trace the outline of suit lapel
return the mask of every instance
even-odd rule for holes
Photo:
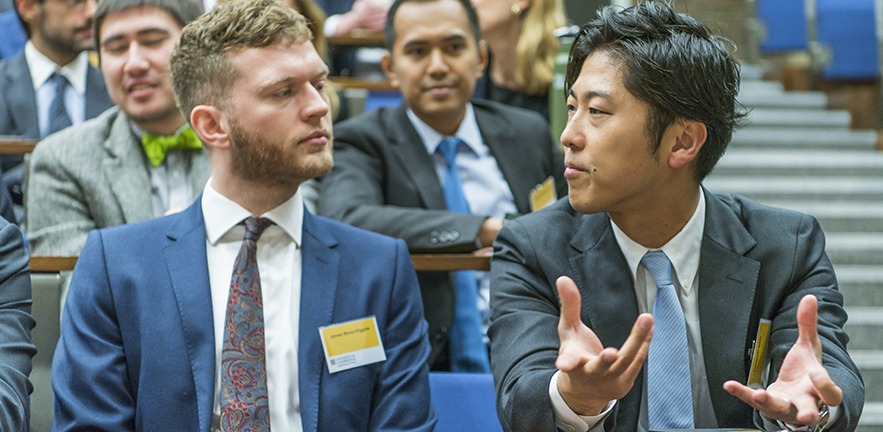
[[[197,199],[188,209],[174,216],[175,220],[168,231],[163,256],[174,292],[180,319],[184,334],[194,382],[197,406],[199,430],[210,430],[214,400],[215,368],[215,347],[210,285],[206,252],[205,226],[201,208],[201,199]]]
[[[305,211],[304,216],[300,313],[298,335],[299,339],[298,360],[298,376],[301,407],[302,424],[305,431],[318,431],[319,414],[321,395],[320,385],[325,369],[325,357],[317,328],[332,324],[336,293],[339,255],[334,249],[337,244],[334,236],[322,221]]]
[[[607,213],[597,213],[575,217],[575,222],[580,224],[571,243],[573,254],[569,258],[575,282],[580,289],[582,299],[581,318],[594,331],[605,347],[621,347],[628,337],[639,311],[634,290],[634,285],[628,265],[614,236]],[[634,387],[622,400],[621,407],[616,410],[615,418],[616,430],[636,430],[641,400],[643,371],[636,378]]]
[[[514,197],[516,207],[520,213],[530,213],[529,192],[534,185],[529,183],[521,168],[527,163],[538,163],[539,161],[526,161],[521,153],[513,150],[511,145],[507,147],[507,143],[516,142],[519,138],[514,136],[511,128],[494,115],[489,112],[481,105],[473,104],[476,119],[484,142],[489,148],[504,178]]]
[[[9,60],[8,70],[10,87],[7,91],[8,105],[14,123],[17,127],[17,135],[34,139],[40,139],[36,98],[29,69],[23,52]]]
[[[384,114],[390,117],[389,121],[384,123],[390,124],[390,133],[393,149],[392,153],[398,158],[403,172],[410,176],[427,209],[447,209],[443,189],[439,181],[433,161],[407,115],[406,106],[402,105],[396,109]]]
[[[151,188],[145,164],[143,153],[132,132],[125,115],[120,111],[113,122],[107,139],[104,143],[105,153],[103,164],[105,176],[118,203],[125,223],[136,222],[154,217],[151,195]]]
[[[85,99],[86,119],[90,119],[97,116],[113,105],[107,93],[105,83],[101,74],[94,67],[87,67],[86,82]]]
[[[749,335],[749,328],[756,329],[757,313],[753,308],[760,267],[760,262],[744,256],[756,243],[736,214],[715,196],[703,190],[706,200],[706,216],[705,229],[701,249],[701,258],[698,283],[699,291],[700,328],[702,333],[702,344],[710,394],[720,424],[729,424],[721,416],[723,412],[733,412],[741,403],[723,390],[723,383],[731,378],[745,382],[748,374],[746,366],[750,360],[747,354],[755,335]],[[721,325],[720,317],[730,317],[725,325]],[[733,409],[719,409],[731,405]]]

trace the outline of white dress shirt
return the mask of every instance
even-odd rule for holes
[[[489,148],[484,142],[476,120],[472,103],[466,105],[465,116],[454,136],[461,139],[467,146],[458,148],[455,158],[458,167],[465,197],[471,213],[501,219],[507,214],[518,213],[512,192]],[[428,153],[433,159],[439,184],[444,188],[447,163],[444,157],[436,150],[445,136],[439,133],[420,119],[409,109],[406,113],[421,139]],[[489,321],[489,303],[490,281],[489,272],[476,272],[478,287],[478,307],[482,317],[482,332],[485,343],[488,343],[487,332]]]
[[[274,224],[265,229],[257,243],[257,257],[263,301],[266,365],[271,429],[282,431],[302,431],[298,387],[298,368],[297,359],[302,256],[303,202],[299,191],[288,200],[261,216],[270,219]],[[231,282],[233,265],[243,241],[245,229],[241,222],[252,215],[238,204],[214,190],[209,179],[203,193],[202,206],[206,229],[207,258],[211,289],[216,358],[215,389],[212,423],[212,431],[218,430],[220,411],[219,399],[221,360],[228,295]]]
[[[36,97],[39,129],[41,138],[48,135],[49,123],[49,108],[55,96],[56,87],[54,83],[49,80],[54,72],[64,76],[70,84],[66,89],[64,99],[67,112],[72,124],[77,124],[83,122],[85,118],[85,109],[86,75],[89,67],[88,52],[82,52],[72,61],[66,65],[60,66],[55,63],[36,49],[30,40],[25,45],[24,53],[29,69]]]

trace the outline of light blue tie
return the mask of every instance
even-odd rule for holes
[[[68,127],[72,124],[65,105],[65,93],[66,89],[69,84],[67,79],[62,75],[54,72],[49,79],[55,86],[55,93],[53,98],[50,103],[49,112],[49,124],[48,135]]]
[[[657,292],[652,312],[654,319],[654,329],[647,362],[648,384],[648,393],[647,400],[649,429],[692,429],[694,425],[692,393],[687,334],[684,314],[672,282],[672,264],[662,250],[648,251],[640,262],[653,276],[657,284]]]
[[[490,372],[487,349],[483,341],[481,327],[481,317],[477,306],[478,295],[475,271],[457,271],[455,275],[456,285],[454,322],[449,343],[451,370],[463,372]],[[444,191],[447,208],[451,211],[469,213],[469,207],[464,194],[458,168],[455,159],[458,148],[463,142],[457,138],[449,137],[443,140],[438,147],[438,152],[445,158],[447,166],[445,177]]]

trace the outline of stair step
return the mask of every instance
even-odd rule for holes
[[[724,176],[712,175],[703,182],[712,191],[738,194],[760,201],[768,201],[778,199],[802,199],[806,200],[847,201],[861,200],[883,202],[883,178],[829,177],[822,178],[815,176],[772,176],[756,177],[728,175]]]
[[[851,123],[851,116],[848,111],[842,110],[814,110],[794,109],[772,108],[756,108],[751,110],[748,116],[747,127],[760,126],[803,127],[817,127],[848,128]]]
[[[762,80],[764,73],[764,69],[762,66],[755,64],[740,64],[740,76],[743,83],[747,81],[751,81]]]
[[[838,282],[839,288],[844,297],[844,304],[849,308],[875,306],[883,308],[883,267],[876,265],[848,265],[833,263]],[[879,312],[883,316],[883,309]]]
[[[883,402],[883,350],[879,349],[875,350],[855,350],[849,349],[850,355],[860,370],[865,386],[865,401]]]
[[[836,151],[775,149],[765,150],[734,148],[726,152],[711,174],[717,176],[735,175],[740,176],[760,176],[765,175],[782,176],[791,175],[814,176],[841,176],[848,175],[858,177],[874,176],[883,178],[883,153],[854,150],[840,150]]]
[[[777,81],[763,80],[749,80],[740,82],[740,94],[751,92],[784,93],[784,88],[783,84]]]
[[[745,106],[751,108],[777,108],[800,109],[825,109],[827,106],[827,97],[825,93],[821,92],[775,92],[753,91],[745,88],[745,91],[737,96],[737,100]]]
[[[883,402],[872,402],[866,401],[863,410],[862,415],[859,421],[859,425],[855,432],[878,432],[883,431]]]
[[[883,345],[883,311],[883,307],[850,306],[846,308],[849,318],[844,328],[850,337],[849,349],[853,350],[880,350]]]
[[[736,130],[733,135],[730,148],[736,147],[741,148],[748,147],[781,148],[791,147],[798,149],[816,148],[834,150],[852,149],[871,150],[875,149],[877,138],[876,132],[871,130],[854,130],[846,129],[809,127],[796,129],[792,128],[754,126]]]
[[[856,265],[878,265],[883,266],[883,233],[864,232],[852,233],[835,232],[826,234],[827,242],[827,253],[835,266]]]

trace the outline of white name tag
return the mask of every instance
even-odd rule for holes
[[[332,373],[387,360],[375,316],[368,317],[351,321],[320,327],[319,331],[329,372]]]

